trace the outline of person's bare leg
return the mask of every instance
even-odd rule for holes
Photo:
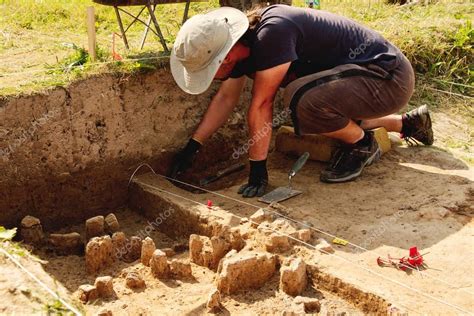
[[[326,133],[322,133],[322,135],[333,138],[338,139],[344,142],[349,144],[353,144],[360,140],[364,137],[364,130],[358,125],[353,121],[351,120],[347,126],[339,130],[332,132]]]
[[[401,132],[402,128],[402,116],[400,115],[390,115],[379,118],[364,120],[362,122],[360,126],[363,129],[371,129],[380,127],[384,127],[387,131],[392,132]]]

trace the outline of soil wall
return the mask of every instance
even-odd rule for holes
[[[187,95],[176,86],[168,68],[163,68],[149,73],[136,75],[105,74],[74,83],[65,88],[60,87],[38,94],[0,99],[0,225],[9,226],[18,225],[22,217],[29,214],[39,217],[47,227],[58,227],[67,221],[71,223],[82,220],[92,215],[105,213],[126,203],[128,178],[139,163],[148,162],[159,172],[164,173],[174,153],[185,144],[199,122],[218,86],[214,85],[206,93],[197,96]],[[245,89],[240,103],[225,126],[204,147],[195,163],[198,168],[232,157],[233,149],[247,140],[245,115],[250,97],[250,84]]]

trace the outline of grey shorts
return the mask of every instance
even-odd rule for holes
[[[413,69],[406,57],[401,54],[396,59],[396,63],[392,70],[388,71],[378,65],[363,65],[347,64],[303,77],[291,82],[286,88],[284,94],[285,105],[289,106],[296,134],[317,134],[337,131],[347,126],[350,120],[358,121],[366,119],[377,118],[396,113],[406,105],[413,94],[415,78]]]

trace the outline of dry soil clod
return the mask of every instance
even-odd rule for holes
[[[109,236],[93,237],[87,244],[85,254],[86,269],[88,273],[95,273],[99,271],[103,268],[111,265],[114,261],[113,254],[113,249],[112,240]]]
[[[163,251],[162,251],[158,249],[156,250],[155,250],[150,261],[150,265],[152,273],[156,276],[155,277],[164,279],[168,278],[170,273],[166,255]]]
[[[56,252],[62,255],[78,255],[82,253],[84,249],[84,245],[80,234],[76,232],[65,234],[51,234],[49,237],[49,242],[53,248]]]
[[[272,252],[284,252],[288,251],[291,247],[289,239],[287,236],[275,233],[272,233],[267,240],[267,241],[265,245],[267,251]]]
[[[86,220],[85,226],[86,230],[86,240],[88,240],[94,237],[96,237],[101,236],[105,234],[105,221],[103,216],[96,216]]]
[[[261,288],[272,276],[275,273],[277,262],[276,256],[268,253],[256,252],[247,252],[234,253],[232,256],[226,256],[222,261],[216,281],[217,287],[221,293],[230,294],[235,293],[241,290]]]
[[[176,254],[174,250],[171,248],[165,248],[161,249],[166,255],[168,257],[172,257]]]
[[[219,290],[216,288],[214,288],[209,294],[206,306],[209,310],[211,312],[215,312],[221,309],[221,296]]]
[[[294,296],[301,294],[304,289],[305,289],[307,284],[306,265],[301,258],[290,258],[286,265],[282,266],[280,270],[280,281],[279,285],[281,290],[289,295]]]
[[[141,256],[142,242],[141,238],[137,236],[132,236],[128,242],[127,243],[125,248],[126,252],[125,253],[122,257],[123,261],[130,263],[140,259]]]
[[[97,289],[95,286],[88,284],[84,284],[79,287],[79,299],[84,303],[90,302],[95,300],[98,299],[98,294]]]
[[[35,217],[27,215],[23,218],[21,222],[21,227],[20,234],[25,243],[34,245],[38,245],[42,243],[44,239],[44,235],[41,223],[39,219]]]
[[[316,245],[316,249],[323,253],[327,254],[331,254],[335,252],[334,248],[324,239],[323,238],[319,238],[318,240],[318,244]]]
[[[305,314],[306,313],[316,313],[320,312],[321,305],[319,300],[316,298],[298,296],[294,299],[294,303],[297,305],[303,305]]]
[[[311,230],[306,228],[304,229],[298,230],[297,233],[298,239],[304,242],[309,242],[311,239]]]
[[[115,292],[113,286],[113,278],[110,276],[104,276],[96,278],[94,286],[96,287],[98,295],[101,298],[109,298],[114,296]]]
[[[172,276],[178,279],[186,279],[191,278],[193,277],[192,272],[191,264],[189,262],[185,262],[181,260],[175,259],[174,259],[169,262],[170,273],[171,271]]]
[[[110,234],[112,234],[119,231],[120,227],[119,223],[115,215],[116,214],[111,213],[107,215],[104,220],[105,224],[105,231]]]
[[[141,258],[142,265],[149,266],[151,257],[156,249],[156,247],[154,241],[149,237],[147,237],[142,241]]]
[[[258,210],[253,214],[251,215],[249,219],[253,228],[257,228],[257,226],[265,221],[270,221],[271,219],[269,212],[262,208]]]
[[[134,272],[129,272],[126,276],[126,283],[127,287],[133,289],[137,289],[144,288],[145,286],[145,282],[141,276],[138,273]]]
[[[101,309],[97,314],[97,316],[111,316],[113,315],[111,310],[104,308],[105,309]]]

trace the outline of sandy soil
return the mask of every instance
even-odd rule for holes
[[[474,233],[472,217],[474,213],[474,168],[458,157],[467,154],[448,150],[442,133],[433,147],[414,147],[398,146],[384,156],[380,162],[367,168],[359,179],[350,183],[331,185],[320,183],[317,177],[324,164],[310,161],[293,181],[294,187],[305,190],[302,195],[281,203],[291,208],[290,218],[311,223],[317,235],[331,241],[333,235],[350,241],[353,245],[337,246],[335,255],[317,254],[308,247],[301,253],[307,261],[315,264],[326,272],[369,292],[383,297],[400,309],[411,314],[464,314],[474,312],[473,287],[474,275],[472,237]],[[111,309],[115,315],[140,314],[190,315],[207,313],[205,303],[215,274],[211,270],[193,265],[194,281],[159,281],[151,276],[149,269],[136,262],[131,264],[121,263],[103,271],[102,275],[113,275],[117,299],[95,302],[84,307],[89,315],[103,308]],[[8,304],[0,303],[0,313],[22,313],[26,309],[37,314],[47,297],[3,257],[0,266],[10,275],[1,278],[0,292],[7,297]],[[222,314],[279,314],[288,307],[291,301],[288,296],[278,292],[277,275],[259,291],[250,291],[224,298]],[[54,280],[69,293],[74,293],[81,284],[94,282],[95,277],[86,275],[84,268],[84,258],[76,256],[60,257],[41,251],[38,256],[46,261],[35,270],[54,284]],[[407,273],[391,268],[378,267],[375,260],[379,256],[407,256],[409,247],[417,245],[430,267],[427,271]],[[352,315],[361,312],[332,293],[310,288],[305,295],[323,298],[321,314],[346,312]],[[192,195],[198,200],[212,199],[214,204],[239,216],[248,216],[263,205],[254,199],[244,200],[256,207],[206,194]],[[285,185],[286,173],[295,159],[273,151],[269,159],[270,182],[273,187]],[[469,126],[463,129],[452,129],[449,121],[464,122],[459,117],[445,119],[444,113],[435,116],[435,131],[449,130],[453,138],[468,139],[472,133]],[[147,223],[144,219],[125,209],[116,214],[125,232],[129,235],[135,234]],[[137,270],[145,279],[147,286],[146,290],[136,292],[124,287],[124,271]],[[239,182],[245,181],[246,171],[220,183],[223,187],[231,182],[231,186],[218,192],[238,199],[236,192]],[[156,231],[151,235],[159,247],[167,247],[186,240],[173,240]],[[67,227],[63,231],[83,231],[83,226]],[[20,283],[33,291],[29,297],[19,287]],[[187,257],[187,252],[182,252],[177,257]],[[177,188],[177,194],[185,194]],[[43,298],[37,303],[36,297]]]

